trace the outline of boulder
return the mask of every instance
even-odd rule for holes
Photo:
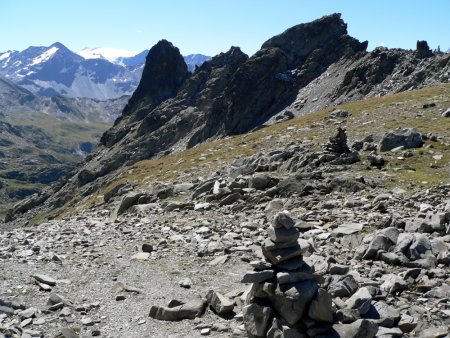
[[[202,315],[204,311],[206,304],[204,300],[200,299],[196,299],[184,304],[183,302],[180,306],[180,302],[175,302],[176,306],[170,307],[166,307],[152,306],[150,310],[149,316],[155,319],[169,321],[177,321],[185,319],[193,319]]]
[[[210,290],[207,295],[206,298],[208,303],[214,311],[216,313],[219,315],[223,315],[232,312],[234,308],[234,301],[233,301],[227,297],[220,293],[213,290]]]
[[[398,129],[392,130],[383,135],[382,139],[380,140],[379,147],[379,151],[388,151],[398,147],[411,148],[417,148],[422,146],[423,142],[421,134],[412,128],[407,128],[403,129]]]
[[[273,310],[269,307],[260,305],[255,303],[246,306],[242,309],[244,318],[244,324],[247,332],[255,337],[266,337],[266,332],[267,332],[270,320],[273,314]]]
[[[371,338],[375,337],[378,331],[378,325],[371,321],[364,319],[359,319],[354,322],[350,324],[337,324],[333,325],[333,329],[337,332],[339,337],[346,338]]]
[[[332,300],[331,296],[324,289],[320,288],[319,289],[315,298],[312,302],[309,308],[308,312],[308,316],[312,319],[319,322],[325,322],[330,323],[333,321]]]
[[[368,312],[371,305],[372,296],[370,292],[367,288],[368,287],[365,287],[361,288],[356,292],[349,298],[345,302],[349,309],[356,309],[362,315],[366,314]]]

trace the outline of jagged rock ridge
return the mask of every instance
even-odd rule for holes
[[[61,205],[70,199],[77,185],[88,194],[102,185],[101,180],[95,180],[121,167],[145,159],[193,146],[207,140],[249,131],[287,112],[289,116],[298,115],[339,103],[448,81],[449,55],[441,54],[424,58],[416,52],[400,50],[377,49],[370,53],[366,52],[367,42],[362,43],[348,35],[346,25],[339,14],[333,14],[306,24],[300,24],[266,41],[255,55],[248,57],[236,46],[203,64],[190,76],[181,64],[182,58],[177,48],[162,40],[152,49],[153,53],[170,54],[170,66],[165,59],[147,59],[142,79],[138,89],[124,111],[123,117],[116,122],[115,126],[103,135],[100,150],[79,167],[76,178],[67,183],[53,198],[59,198],[57,205]]]

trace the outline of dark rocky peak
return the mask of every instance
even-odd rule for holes
[[[166,40],[161,40],[154,46],[150,50],[147,57],[140,83],[124,109],[123,115],[131,115],[139,109],[145,107],[147,111],[150,111],[163,101],[176,95],[177,92],[185,80],[189,77],[189,73],[183,57],[180,53],[179,49]]]
[[[417,41],[416,46],[416,57],[420,59],[431,57],[434,55],[430,48],[429,47],[427,41]]]
[[[199,69],[202,69],[203,66],[212,67],[212,68],[216,67],[229,66],[230,68],[234,68],[239,65],[246,61],[249,57],[244,53],[243,53],[239,47],[232,46],[226,53],[221,53],[215,56],[209,61],[205,62]]]
[[[188,107],[195,107],[195,110],[203,112],[200,115],[195,117],[195,123],[202,121],[204,117],[208,116],[208,111],[220,101],[232,76],[243,63],[247,61],[248,56],[237,47],[231,47],[229,51],[217,55],[210,60],[202,64],[188,80],[184,83],[175,97],[163,103],[146,116],[138,128],[137,135],[141,136],[146,135],[162,127]],[[218,119],[213,121],[214,126],[208,125],[204,127],[207,129],[208,138],[216,130]],[[179,134],[180,135],[188,129],[182,126]],[[201,128],[200,134],[203,134],[203,129]]]
[[[270,48],[280,48],[288,57],[290,63],[306,59],[314,50],[321,49],[327,49],[332,45],[339,43],[339,48],[336,54],[341,55],[339,51],[345,49],[349,52],[357,52],[366,50],[368,41],[361,43],[347,34],[347,25],[341,18],[341,14],[337,13],[331,15],[320,18],[309,23],[300,24],[288,29],[284,32],[268,40],[262,45],[261,49]]]

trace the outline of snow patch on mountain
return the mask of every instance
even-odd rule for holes
[[[96,59],[101,58],[117,64],[121,64],[121,60],[124,58],[132,57],[138,54],[139,52],[120,49],[104,47],[100,47],[96,48],[86,48],[76,54],[81,56],[86,59]]]
[[[11,53],[10,51],[6,52],[5,52],[1,54],[0,55],[0,61],[3,60],[4,60],[10,57]]]
[[[43,53],[31,61],[30,65],[35,65],[46,61],[50,59],[59,49],[59,48],[53,46]]]

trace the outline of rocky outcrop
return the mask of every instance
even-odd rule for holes
[[[116,127],[108,131],[102,136],[101,141],[102,145],[110,146],[117,142],[129,131],[131,123],[141,120],[146,114],[157,106],[162,102],[174,96],[184,81],[188,78],[189,74],[188,70],[183,58],[178,49],[169,42],[165,40],[161,40],[156,45],[151,48],[147,57],[142,76],[141,81],[128,102],[123,111],[122,116],[117,119],[115,123]]]

